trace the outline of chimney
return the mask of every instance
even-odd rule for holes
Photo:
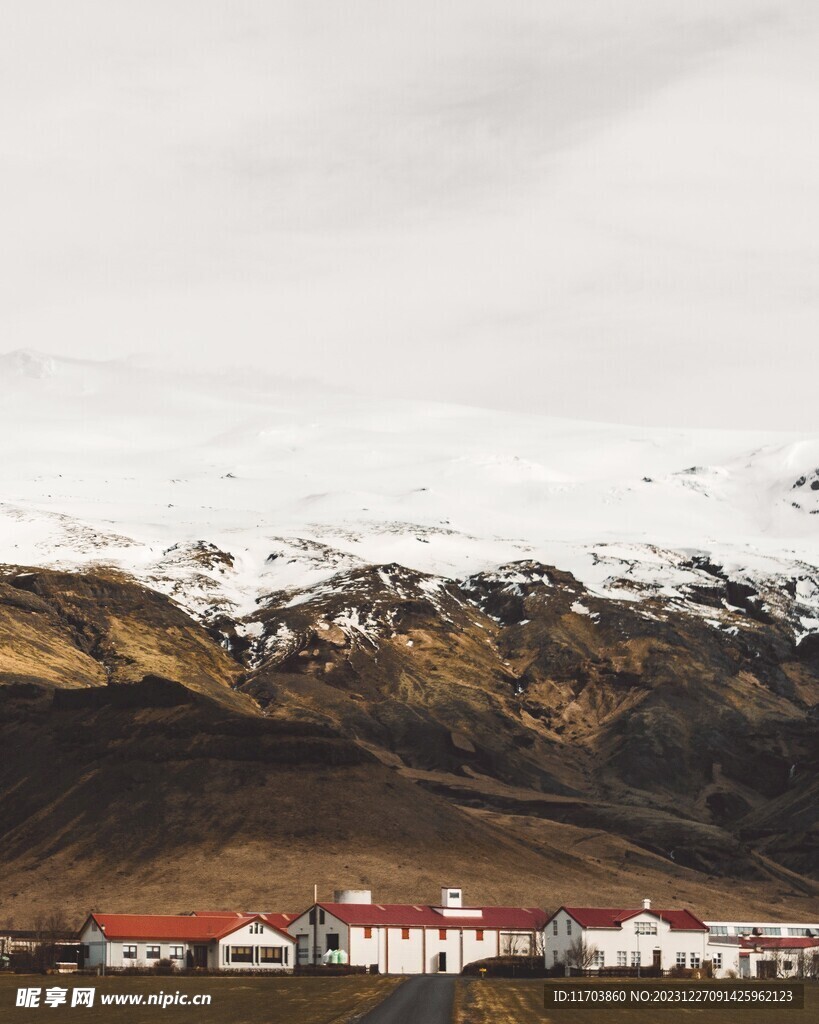
[[[646,910],[650,910],[651,908],[651,899],[647,898],[643,899],[643,909]]]
[[[441,904],[442,908],[462,908],[462,889],[459,887],[441,887]]]

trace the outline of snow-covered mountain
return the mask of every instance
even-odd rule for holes
[[[569,570],[596,596],[632,600],[658,595],[688,613],[714,614],[686,598],[691,588],[712,583],[715,571],[751,584],[768,602],[787,592],[789,619],[796,639],[819,629],[819,437],[762,433],[636,428],[419,402],[336,393],[305,379],[281,380],[247,369],[221,375],[171,373],[146,361],[89,362],[24,351],[0,356],[0,563],[68,568],[103,564],[118,567],[205,618],[224,612],[235,618],[249,616],[265,594],[291,592],[293,599],[338,575],[372,564],[395,563],[433,575],[461,579],[525,559]],[[543,380],[544,408],[549,409],[549,381]]]
[[[12,911],[61,905],[72,912],[101,899],[123,910],[166,909],[210,891],[212,905],[252,902],[261,877],[275,879],[274,904],[328,871],[328,851],[352,888],[377,882],[394,899],[412,898],[425,877],[455,875],[503,902],[533,902],[546,879],[567,898],[621,900],[637,878],[661,897],[711,907],[717,888],[726,913],[801,913],[817,893],[817,700],[819,696],[819,443],[799,437],[639,429],[334,393],[308,380],[280,381],[252,373],[174,375],[140,361],[88,363],[17,352],[0,360],[0,746],[9,751],[0,774],[0,822]],[[184,851],[182,875],[166,869]]]

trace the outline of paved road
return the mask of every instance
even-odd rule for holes
[[[416,976],[403,983],[380,1004],[360,1019],[359,1024],[450,1024],[451,1020],[455,980],[455,976]]]

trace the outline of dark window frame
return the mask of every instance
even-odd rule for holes
[[[259,962],[267,964],[271,963],[280,964],[284,964],[284,947],[280,946],[259,946]]]

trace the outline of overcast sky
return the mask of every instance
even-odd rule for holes
[[[293,0],[7,0],[0,7],[0,350],[28,348],[81,357],[142,353],[205,364],[254,363],[284,375],[312,376],[341,387],[620,421],[819,430],[819,144],[817,140],[819,12],[813,0]]]

